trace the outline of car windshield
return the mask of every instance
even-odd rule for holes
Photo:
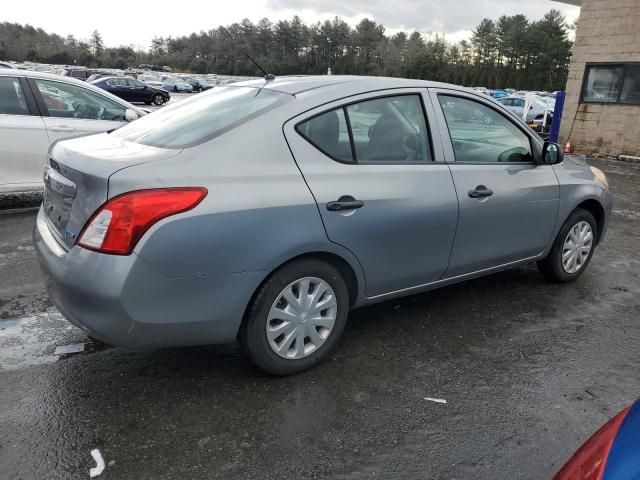
[[[535,102],[535,105],[540,108],[544,109],[545,108],[553,108],[555,104],[555,99],[552,98],[538,97]]]
[[[293,98],[286,94],[266,89],[243,87],[225,87],[212,90],[201,95],[168,106],[113,132],[112,135],[134,142],[155,147],[180,149],[195,146],[211,139]]]

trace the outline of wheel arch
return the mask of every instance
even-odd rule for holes
[[[597,199],[591,198],[583,201],[574,208],[570,214],[577,209],[583,209],[591,213],[594,217],[596,221],[597,230],[596,243],[597,245],[602,237],[604,229],[605,221],[605,211],[603,206]]]
[[[318,259],[329,263],[339,270],[345,280],[349,294],[349,301],[350,307],[356,306],[364,297],[364,275],[356,258],[349,255],[344,255],[335,251],[323,250],[312,250],[300,253],[292,256],[283,261],[278,262],[273,268],[267,270],[265,275],[254,290],[249,301],[245,307],[242,319],[243,323],[258,293],[264,284],[279,270],[285,266],[294,262],[304,259]]]

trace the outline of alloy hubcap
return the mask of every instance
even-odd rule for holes
[[[577,272],[582,269],[590,254],[593,244],[593,232],[590,224],[585,221],[581,221],[571,228],[565,240],[562,252],[562,265],[565,272],[572,274]]]
[[[337,313],[337,303],[334,291],[328,283],[321,279],[314,277],[305,277],[289,284],[278,296],[269,311],[266,328],[267,339],[272,350],[282,358],[291,359],[299,359],[307,357],[317,350],[327,339],[333,330]]]

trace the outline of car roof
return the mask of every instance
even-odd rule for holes
[[[112,75],[106,74],[106,75],[89,83],[91,84],[95,82],[102,82],[110,79],[119,78],[123,78],[127,79],[130,77],[123,75]]]
[[[245,86],[269,89],[293,95],[312,90],[328,87],[334,87],[348,83],[360,82],[366,90],[370,86],[365,83],[373,83],[376,88],[384,89],[421,87],[428,88],[447,88],[464,89],[464,87],[457,86],[436,82],[422,80],[386,77],[360,76],[336,75],[321,75],[317,76],[280,76],[272,80],[258,79],[235,82],[230,85],[237,86]]]

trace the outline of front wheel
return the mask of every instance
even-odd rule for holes
[[[155,94],[152,99],[152,101],[155,105],[159,106],[163,104],[165,100],[164,101],[164,97],[160,94]]]
[[[300,372],[319,364],[334,349],[343,331],[348,313],[349,301],[347,286],[339,271],[328,263],[314,259],[305,259],[288,264],[277,271],[260,287],[243,323],[240,334],[240,340],[247,354],[258,367],[273,375],[287,375]]]
[[[538,268],[545,277],[558,282],[571,282],[578,278],[586,269],[590,262],[594,252],[597,238],[597,224],[594,217],[589,211],[579,208],[572,213],[561,228],[551,250],[546,258],[538,262]]]

